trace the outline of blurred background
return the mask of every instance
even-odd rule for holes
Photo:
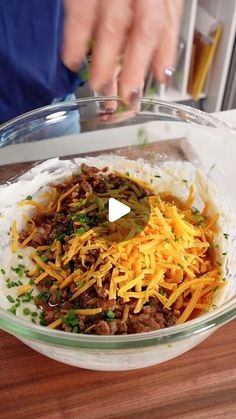
[[[217,112],[223,110],[236,108],[236,45],[235,41],[236,31],[236,0],[185,0],[185,5],[178,50],[177,55],[177,61],[175,78],[171,86],[166,86],[158,83],[154,80],[151,70],[146,79],[144,95],[172,102],[176,102],[193,106],[208,112]],[[87,82],[84,86],[79,88],[77,93],[79,97],[90,96],[96,95],[94,91],[90,91]],[[90,60],[90,54],[87,55],[88,63]]]

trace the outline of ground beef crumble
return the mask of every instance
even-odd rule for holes
[[[62,319],[62,323],[59,328],[64,331],[76,333],[88,333],[100,335],[119,335],[152,331],[171,326],[175,324],[176,318],[172,310],[166,310],[159,301],[153,298],[143,308],[139,313],[133,313],[137,300],[131,298],[129,303],[125,303],[122,298],[108,300],[108,290],[113,267],[108,273],[101,288],[95,284],[72,301],[71,297],[79,287],[74,282],[64,289],[56,289],[51,292],[51,288],[57,281],[49,275],[37,285],[38,294],[34,301],[41,311],[41,324],[46,326],[58,319]],[[129,186],[127,179],[108,173],[108,167],[102,170],[82,164],[81,173],[60,184],[51,186],[57,189],[58,195],[62,195],[71,188],[75,186],[73,193],[63,200],[60,211],[53,210],[47,213],[37,212],[33,219],[38,230],[29,244],[35,248],[52,245],[55,240],[59,241],[63,252],[68,251],[69,241],[74,234],[79,234],[104,223],[107,218],[107,206],[103,207],[101,211],[91,211],[81,216],[77,216],[76,208],[83,208],[81,203],[86,202],[87,207],[93,204],[99,195],[104,194],[115,189]],[[88,251],[84,257],[78,252],[63,269],[67,269],[69,274],[79,269],[83,272],[90,269],[96,262],[100,253],[98,249]],[[101,308],[102,312],[93,316],[77,315],[76,309]],[[44,252],[38,251],[39,255],[49,262],[55,263],[53,251],[45,250]],[[126,321],[122,321],[125,304],[129,305],[129,313]],[[23,230],[20,234],[20,241],[23,242],[25,238],[29,236],[29,230]],[[145,197],[146,192],[139,187],[139,198]],[[134,193],[133,188],[128,187],[124,193]],[[76,201],[77,207],[70,206]]]

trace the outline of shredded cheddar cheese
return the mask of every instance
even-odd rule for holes
[[[128,188],[124,187],[113,190],[111,195],[117,197],[124,196],[122,202],[142,217],[147,207],[152,208],[144,229],[137,234],[137,228],[132,219],[119,219],[115,225],[93,227],[85,230],[79,218],[101,207],[107,199],[107,193],[101,193],[95,203],[88,203],[87,208],[77,210],[75,224],[80,231],[71,235],[64,245],[56,238],[52,244],[38,247],[39,251],[51,252],[53,263],[49,260],[44,261],[36,252],[32,253],[32,259],[41,268],[41,272],[30,271],[29,275],[35,276],[34,283],[38,284],[48,278],[54,281],[49,291],[63,292],[68,287],[72,290],[69,296],[70,304],[92,287],[102,288],[105,282],[109,279],[109,284],[104,291],[109,300],[122,299],[125,304],[122,319],[123,323],[127,321],[130,310],[128,302],[134,302],[133,314],[139,314],[146,303],[151,304],[154,298],[165,310],[172,310],[179,315],[177,325],[191,318],[195,310],[204,310],[210,307],[210,300],[216,287],[223,286],[222,273],[210,249],[217,230],[218,213],[207,218],[208,203],[201,213],[192,211],[194,200],[194,187],[190,184],[188,198],[182,203],[168,193],[154,195],[151,186],[135,179],[134,181],[149,191],[150,195],[138,200],[140,193],[138,186],[132,185],[129,199],[125,193]],[[61,210],[63,201],[74,210],[78,205],[78,200],[73,198],[73,192],[79,187],[77,182],[69,190],[58,196],[55,186],[49,194],[52,201],[45,206],[32,200],[20,202],[19,206],[32,205],[41,213],[51,211],[57,213]],[[22,248],[30,244],[37,230],[33,220],[29,220],[30,234],[21,244]],[[76,309],[77,315],[92,316],[102,312],[101,308]],[[12,227],[12,251],[17,252],[19,235],[14,221]],[[88,269],[86,265],[86,256],[94,251],[96,259]],[[81,269],[71,270],[70,265],[79,254]],[[58,319],[47,326],[53,329],[62,325],[62,319]],[[123,236],[126,240],[120,241]],[[119,176],[127,177],[120,173]]]
[[[12,245],[11,247],[12,253],[16,253],[18,249],[18,243],[19,235],[17,230],[16,221],[17,220],[14,220],[12,226]]]

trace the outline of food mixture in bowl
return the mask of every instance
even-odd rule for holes
[[[230,241],[231,217],[230,210],[226,204],[218,201],[217,191],[201,171],[190,164],[176,162],[164,164],[161,168],[152,167],[141,160],[136,162],[115,156],[99,158],[76,159],[72,161],[53,160],[37,166],[15,183],[5,187],[5,201],[2,205],[1,252],[1,304],[12,313],[49,328],[75,333],[85,333],[103,335],[147,332],[183,323],[213,309],[227,283],[225,276],[225,263]],[[130,213],[114,222],[108,222],[109,198],[114,198],[131,208]]]

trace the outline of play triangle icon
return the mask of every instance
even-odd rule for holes
[[[131,211],[130,207],[129,207],[126,205],[113,198],[110,198],[108,202],[108,220],[111,222],[117,221],[117,220],[126,215]]]

